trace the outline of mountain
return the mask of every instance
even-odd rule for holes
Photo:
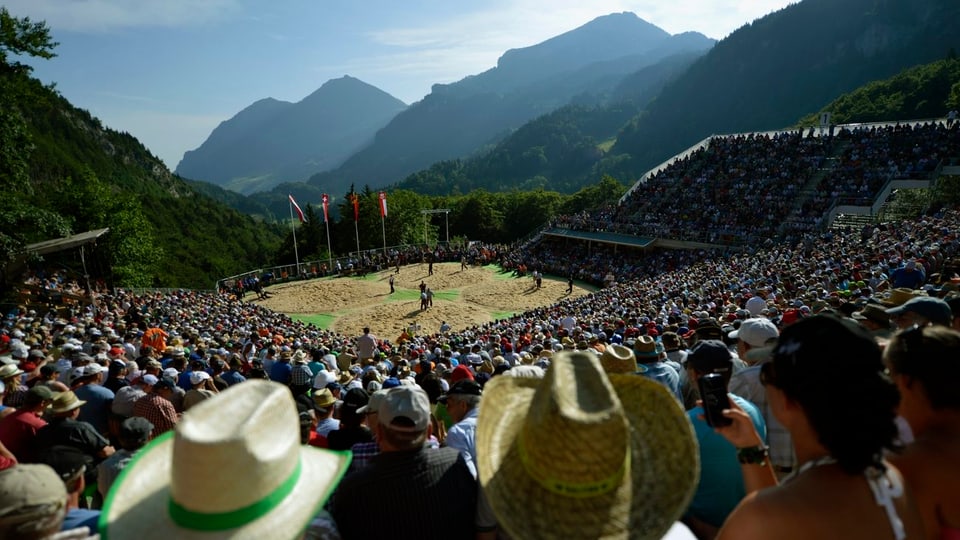
[[[175,171],[181,176],[209,182],[240,193],[250,193],[267,190],[283,182],[304,180],[313,173],[333,168],[373,139],[374,134],[407,106],[403,102],[375,87],[352,77],[346,76],[326,82],[317,90],[296,104],[269,98],[259,100],[220,124],[199,148],[185,153]]]
[[[622,180],[635,178],[663,160],[711,134],[776,129],[790,126],[803,116],[817,110],[839,96],[874,80],[885,79],[907,68],[946,57],[951,50],[960,50],[960,32],[955,32],[955,22],[960,19],[960,2],[945,0],[804,0],[745,25],[723,40],[662,91],[650,107],[626,126],[606,159],[618,162],[607,170]]]
[[[680,53],[707,51],[715,41],[695,33],[672,35],[630,13],[619,13],[600,17],[578,28],[533,46],[509,51],[503,54],[494,68],[451,84],[436,84],[429,95],[400,113],[378,132],[372,144],[353,155],[336,169],[314,175],[308,182],[331,192],[341,191],[351,184],[379,187],[396,181],[437,161],[467,156],[494,144],[529,120],[571,103],[596,104],[605,101],[625,76]]]

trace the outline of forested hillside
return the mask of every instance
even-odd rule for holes
[[[44,24],[15,18],[0,7],[0,23],[14,31],[0,35],[0,153],[0,183],[5,195],[0,200],[0,245],[4,262],[22,255],[23,245],[106,226],[112,230],[98,245],[112,270],[112,282],[125,286],[164,286],[211,287],[217,278],[262,264],[274,253],[280,238],[276,227],[255,220],[201,194],[173,174],[131,135],[110,130],[84,110],[77,109],[51,88],[30,77],[30,67],[12,58],[33,57],[36,61],[54,56],[56,45]]]

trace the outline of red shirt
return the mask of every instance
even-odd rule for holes
[[[38,430],[48,424],[33,412],[20,409],[0,421],[0,442],[20,461],[27,461],[31,450],[32,442]]]

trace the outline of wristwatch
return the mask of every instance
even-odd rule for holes
[[[768,447],[761,444],[757,446],[737,449],[737,456],[739,463],[743,464],[758,465],[764,466],[768,458]]]

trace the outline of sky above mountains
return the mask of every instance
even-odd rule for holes
[[[173,170],[186,150],[197,148],[215,127],[258,99],[269,97],[296,103],[330,79],[349,74],[385,91],[409,104],[422,98],[434,83],[450,83],[493,67],[507,49],[530,46],[580,26],[601,15],[627,10],[671,33],[697,31],[719,40],[743,25],[792,3],[796,0],[590,0],[485,0],[467,3],[444,0],[322,0],[285,0],[278,2],[247,0],[4,0],[4,4],[14,16],[46,21],[58,45],[56,59],[31,61],[38,79],[55,84],[64,97],[100,118],[108,127],[133,134]]]

